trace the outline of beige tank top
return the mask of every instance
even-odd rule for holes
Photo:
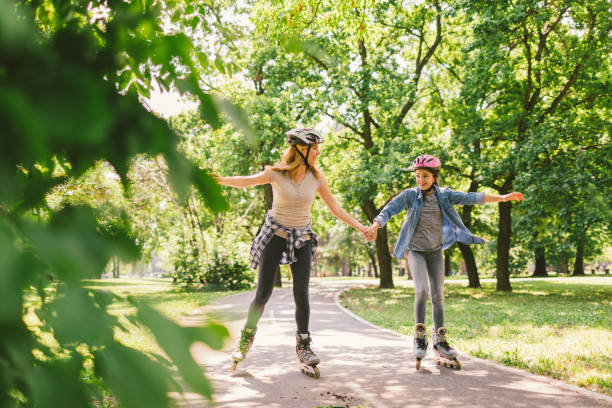
[[[270,213],[275,220],[282,225],[289,228],[304,228],[311,222],[311,208],[317,191],[320,185],[320,180],[317,179],[312,172],[307,171],[305,178],[299,183],[294,182],[287,172],[271,170],[271,183],[273,191],[273,203]],[[277,230],[275,234],[287,239],[287,233]],[[310,237],[305,235],[303,239],[309,239]]]

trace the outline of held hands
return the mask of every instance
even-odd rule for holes
[[[513,192],[502,196],[504,202],[511,201],[519,201],[519,202],[524,200],[524,197],[522,193],[518,192]]]
[[[367,242],[375,240],[377,236],[377,232],[380,226],[379,222],[375,222],[364,232],[364,236]]]

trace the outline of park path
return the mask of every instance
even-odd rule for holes
[[[181,407],[200,408],[215,406],[219,408],[289,407],[294,408],[337,407],[400,408],[415,407],[441,408],[454,407],[534,407],[543,408],[612,407],[612,398],[482,360],[462,355],[463,370],[457,371],[434,365],[431,352],[423,361],[420,371],[415,371],[410,339],[365,322],[341,308],[337,303],[337,293],[344,288],[359,285],[359,282],[340,281],[310,283],[312,348],[321,359],[321,379],[314,379],[303,375],[299,369],[295,352],[295,335],[294,306],[291,288],[276,289],[267,305],[253,346],[246,360],[239,364],[235,374],[230,374],[232,347],[243,323],[253,292],[246,292],[226,297],[198,311],[184,320],[183,324],[198,324],[205,316],[221,318],[233,336],[222,352],[214,351],[203,345],[196,345],[191,349],[196,359],[206,370],[208,378],[212,380],[215,389],[214,406],[195,394],[186,393],[179,403]]]

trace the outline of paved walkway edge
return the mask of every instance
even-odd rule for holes
[[[547,383],[587,396],[608,402],[612,402],[612,397],[592,391],[551,378],[538,375],[515,368],[503,365],[487,360],[476,357],[462,351],[459,356],[490,366],[517,374],[527,378],[534,378]],[[388,333],[405,339],[411,343],[413,338],[383,327],[374,324],[362,318],[340,304],[339,297],[348,289],[341,289],[335,293],[335,305],[344,312],[355,319],[369,326]],[[366,286],[361,286],[361,288],[366,288]],[[356,287],[350,289],[360,288]]]

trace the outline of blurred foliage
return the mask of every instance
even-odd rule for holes
[[[204,12],[193,8],[192,19],[172,26],[172,17],[188,11],[184,2],[111,2],[20,1],[0,0],[0,142],[0,271],[0,406],[79,407],[100,406],[115,398],[125,407],[169,407],[168,390],[180,390],[169,369],[174,365],[190,389],[210,398],[213,392],[201,369],[188,352],[191,344],[199,340],[218,350],[228,333],[224,327],[212,323],[199,328],[182,328],[145,305],[132,301],[138,311],[134,321],[151,329],[166,357],[145,354],[118,343],[113,331],[123,326],[106,310],[114,295],[84,289],[80,279],[99,275],[113,255],[125,261],[137,261],[142,247],[121,193],[129,186],[127,174],[132,158],[137,154],[165,158],[168,180],[178,203],[185,205],[195,185],[207,207],[215,213],[228,207],[213,179],[176,149],[178,138],[165,122],[146,110],[139,102],[148,95],[153,82],[189,93],[199,100],[201,115],[213,126],[219,126],[219,111],[212,98],[198,85],[207,61],[179,28],[186,22],[194,29],[206,29]],[[24,289],[34,287],[42,303],[36,314],[41,323],[39,332],[24,324]],[[117,178],[122,187],[97,178],[106,172]],[[63,191],[76,193],[72,200],[57,199]],[[58,347],[48,347],[41,336],[54,338]],[[103,171],[86,174],[96,165]],[[50,297],[48,287],[57,289]],[[221,59],[215,67],[224,68]]]

